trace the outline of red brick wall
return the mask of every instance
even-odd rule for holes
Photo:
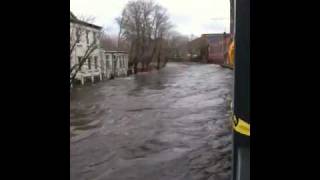
[[[207,35],[208,45],[209,43],[208,52],[208,62],[211,63],[221,64],[225,62],[226,61],[225,57],[225,53],[227,52],[228,45],[230,37],[230,35],[229,34],[223,35],[225,34],[214,34],[210,35],[211,34]]]

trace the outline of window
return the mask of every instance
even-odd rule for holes
[[[88,45],[89,43],[89,30],[86,30],[86,39]]]
[[[94,59],[95,69],[98,69],[98,57],[96,56],[94,56]]]
[[[121,61],[122,65],[121,68],[125,67],[124,66],[123,57],[121,55]]]
[[[97,41],[96,32],[93,32],[93,39],[94,43],[93,41],[94,45]]]
[[[78,56],[78,60],[77,64],[80,65],[82,58],[81,56]],[[81,68],[80,71],[82,68],[81,66]]]
[[[79,43],[80,42],[81,34],[81,29],[80,28],[76,28],[76,43]]]
[[[91,67],[91,57],[89,57],[88,60],[88,68],[90,71]]]
[[[110,64],[109,60],[106,60],[106,69],[110,69]]]

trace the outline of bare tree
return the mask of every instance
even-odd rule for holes
[[[148,69],[150,62],[157,57],[160,57],[159,53],[161,53],[160,49],[162,48],[160,41],[162,40],[164,35],[171,27],[169,22],[169,18],[165,9],[159,5],[155,4],[153,1],[138,0],[136,1],[129,1],[122,12],[121,16],[116,19],[120,29],[118,39],[125,39],[130,42],[130,46],[129,57],[131,63],[134,67],[136,73],[137,71],[137,67],[140,62],[143,69]]]
[[[176,59],[174,58],[182,59],[186,59],[186,56],[188,52],[188,44],[189,40],[188,36],[186,36],[174,31],[170,31],[168,34],[167,39],[168,39],[169,53],[170,58]]]
[[[161,59],[163,56],[164,55],[160,53],[164,53],[162,48],[163,46],[164,41],[163,40],[165,35],[172,26],[169,21],[169,18],[167,14],[167,10],[161,6],[160,5],[156,5],[154,8],[154,32],[155,46],[158,50],[154,52],[157,52],[156,56],[157,61],[156,65],[157,69],[160,69],[160,65]]]
[[[105,50],[116,50],[118,49],[119,51],[119,44],[118,40],[119,41],[116,36],[117,35],[111,35],[113,34],[109,33],[109,28],[105,28],[101,33],[100,42],[101,48],[103,48]]]
[[[119,30],[117,44],[117,49],[119,50],[121,49],[120,45],[121,46],[123,34],[123,29],[122,31],[123,25],[125,20],[124,17],[126,14],[126,9],[123,9],[123,10],[120,17],[118,17],[115,19],[117,23],[119,26]]]
[[[116,50],[118,49],[119,51],[117,37],[112,36],[104,34],[102,38],[101,36],[101,47],[106,50]]]
[[[190,56],[190,60],[195,60],[194,55],[196,55],[197,60],[201,54],[202,49],[205,48],[206,44],[205,39],[202,37],[197,37],[192,34],[190,37],[190,40],[188,44],[188,52]]]

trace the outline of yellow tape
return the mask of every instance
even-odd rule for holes
[[[233,129],[238,132],[247,136],[250,136],[250,124],[241,119],[236,117],[237,116],[233,116]]]

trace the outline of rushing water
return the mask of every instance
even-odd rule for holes
[[[230,96],[233,76],[231,71],[216,65],[185,63],[168,63],[165,69],[102,82],[73,89],[71,93],[70,116],[70,153],[71,179],[76,180],[129,180],[198,180],[202,179],[221,180],[230,179],[231,173],[231,123],[229,119],[228,98]]]

